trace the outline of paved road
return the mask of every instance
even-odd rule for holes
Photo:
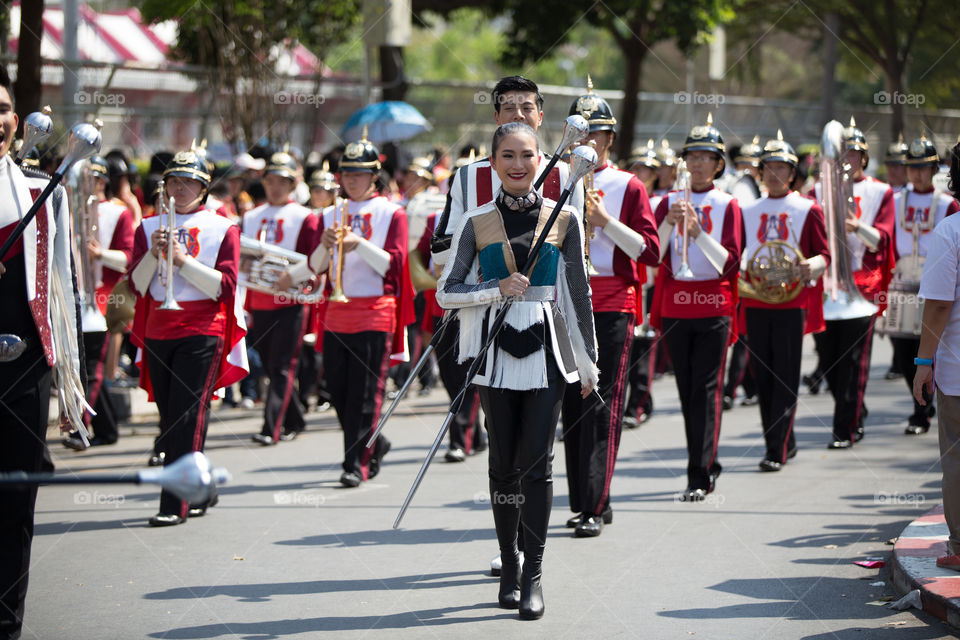
[[[157,491],[139,487],[46,487],[40,493],[25,638],[113,639],[302,638],[640,638],[950,638],[950,628],[924,613],[895,611],[868,603],[893,594],[886,571],[855,566],[854,560],[889,556],[888,540],[940,498],[936,435],[908,438],[901,434],[909,408],[905,383],[882,380],[890,355],[889,342],[877,341],[868,397],[870,412],[866,439],[850,451],[826,451],[832,403],[824,396],[803,396],[797,422],[800,455],[779,474],[760,474],[755,468],[763,453],[757,407],[738,407],[725,414],[719,455],[725,470],[710,501],[697,505],[677,503],[673,497],[685,484],[685,443],[673,379],[665,376],[655,387],[656,416],[641,428],[624,433],[613,490],[614,521],[598,539],[574,540],[562,524],[569,515],[560,444],[556,464],[556,496],[544,575],[546,618],[526,623],[496,607],[496,582],[485,573],[496,546],[486,492],[486,462],[483,455],[455,465],[437,459],[398,532],[390,526],[447,408],[441,393],[406,400],[387,429],[394,444],[380,477],[356,490],[338,488],[341,441],[333,413],[311,414],[309,432],[296,441],[264,449],[248,441],[258,424],[253,412],[215,411],[207,449],[212,460],[233,472],[234,482],[221,489],[221,504],[207,516],[170,529],[150,529],[145,522],[157,509]],[[139,426],[116,445],[78,454],[54,446],[59,471],[132,470],[145,461],[155,430]]]

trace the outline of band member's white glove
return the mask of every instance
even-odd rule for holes
[[[670,246],[670,241],[674,226],[669,222],[667,218],[664,218],[659,227],[658,232],[660,243],[660,260],[661,262]]]
[[[717,272],[721,275],[729,253],[720,243],[707,233],[700,233],[693,242],[700,248],[704,255]]]
[[[825,271],[827,266],[826,259],[821,255],[817,255],[808,259],[807,262],[811,270],[811,275],[810,280],[816,280],[822,276]]]
[[[629,256],[632,260],[636,260],[646,248],[646,243],[641,235],[629,227],[618,220],[611,218],[603,228],[603,233],[613,241],[616,246]]]
[[[372,268],[382,277],[386,275],[390,262],[390,254],[381,248],[377,247],[366,239],[360,238],[356,250],[358,255]]]
[[[220,294],[222,275],[220,271],[202,264],[194,258],[187,256],[184,260],[183,264],[179,267],[179,273],[190,283],[212,300],[217,300]]]
[[[130,279],[135,291],[142,295],[146,295],[149,289],[151,281],[157,272],[158,260],[151,252],[147,252],[142,258],[136,268],[134,269]]]
[[[101,250],[100,259],[103,266],[123,273],[127,268],[127,258],[125,253],[119,250]]]
[[[287,271],[291,279],[292,284],[299,285],[309,279],[314,275],[309,264],[310,260],[308,259],[297,263]]]
[[[860,224],[856,229],[855,233],[867,246],[872,251],[876,251],[881,238],[880,233],[875,227],[863,224]]]

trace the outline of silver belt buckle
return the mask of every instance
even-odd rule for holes
[[[17,335],[11,334],[0,334],[0,362],[4,363],[13,361],[20,357],[27,349],[27,343]]]

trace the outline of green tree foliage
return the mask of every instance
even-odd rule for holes
[[[175,18],[179,23],[177,41],[171,53],[174,58],[210,70],[203,80],[210,90],[225,98],[213,104],[224,110],[220,114],[226,138],[236,145],[241,139],[249,144],[270,132],[270,128],[277,120],[277,107],[272,98],[285,80],[277,74],[277,61],[283,49],[299,42],[322,58],[336,45],[352,35],[351,27],[360,21],[359,0],[208,0],[202,3],[191,0],[139,0],[144,19],[151,23]]]

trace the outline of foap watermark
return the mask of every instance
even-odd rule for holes
[[[897,91],[892,92],[884,91],[879,91],[874,94],[874,103],[881,106],[898,104],[899,105],[906,105],[918,107],[926,103],[926,99],[924,94],[908,94]]]
[[[697,291],[690,292],[686,291],[679,291],[674,293],[674,304],[679,305],[687,305],[710,306],[716,308],[720,308],[726,305],[726,296],[720,293],[705,293]]]
[[[690,104],[697,105],[720,105],[725,103],[725,96],[722,94],[706,94],[698,92],[691,92],[681,91],[674,94],[674,103],[678,105],[686,105]]]
[[[884,304],[903,307],[915,306],[923,303],[924,299],[916,293],[908,292],[904,291],[890,290],[877,293],[874,297],[875,304]]]
[[[486,504],[491,503],[499,505],[514,505],[519,506],[524,503],[525,498],[522,494],[494,492],[492,495],[486,492],[481,491],[474,494],[474,502],[478,504]]]
[[[311,106],[318,107],[325,104],[326,97],[322,94],[306,94],[297,92],[279,91],[274,94],[274,103],[280,105]]]
[[[925,494],[877,491],[874,495],[874,503],[883,506],[899,506],[908,505],[912,507],[918,507],[926,503],[926,498]]]
[[[91,106],[114,106],[118,107],[125,104],[126,98],[124,94],[120,93],[106,93],[98,91],[89,92],[81,90],[74,93],[74,103],[78,105]]]
[[[473,98],[473,102],[478,105],[483,105],[492,104],[492,96],[490,92],[484,91],[476,91]]]
[[[274,504],[280,506],[307,507],[316,508],[325,504],[325,498],[321,493],[306,491],[283,491],[273,493]]]
[[[105,493],[98,491],[79,491],[74,494],[74,504],[83,505],[112,506],[118,509],[125,501],[125,495],[121,494]]]

